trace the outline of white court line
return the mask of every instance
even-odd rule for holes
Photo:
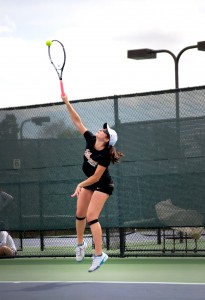
[[[85,283],[98,283],[115,284],[147,284],[172,285],[205,285],[205,283],[196,283],[178,282],[131,282],[113,281],[0,281],[0,285],[2,283],[12,283],[16,284],[27,283],[70,283],[74,284]]]

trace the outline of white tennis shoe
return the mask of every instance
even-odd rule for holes
[[[82,245],[78,245],[76,248],[76,261],[80,262],[84,259],[85,253],[85,249],[87,248],[87,244],[84,240]]]
[[[92,272],[96,270],[108,259],[108,255],[105,253],[103,251],[101,256],[94,256],[93,259],[92,264],[88,271],[88,272]]]

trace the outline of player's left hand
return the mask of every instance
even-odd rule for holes
[[[75,192],[70,196],[72,197],[78,197],[81,191],[82,188],[79,184],[76,188]]]

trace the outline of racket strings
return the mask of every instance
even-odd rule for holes
[[[52,63],[55,67],[56,69],[60,71],[63,67],[65,63],[65,55],[63,47],[59,42],[53,41],[52,46],[50,48],[50,58]]]

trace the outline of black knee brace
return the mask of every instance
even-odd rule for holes
[[[76,219],[79,220],[83,220],[87,217],[81,217],[81,218],[77,216],[76,215]]]
[[[96,220],[93,220],[87,223],[90,225],[90,226],[98,222],[98,219],[94,219]]]

